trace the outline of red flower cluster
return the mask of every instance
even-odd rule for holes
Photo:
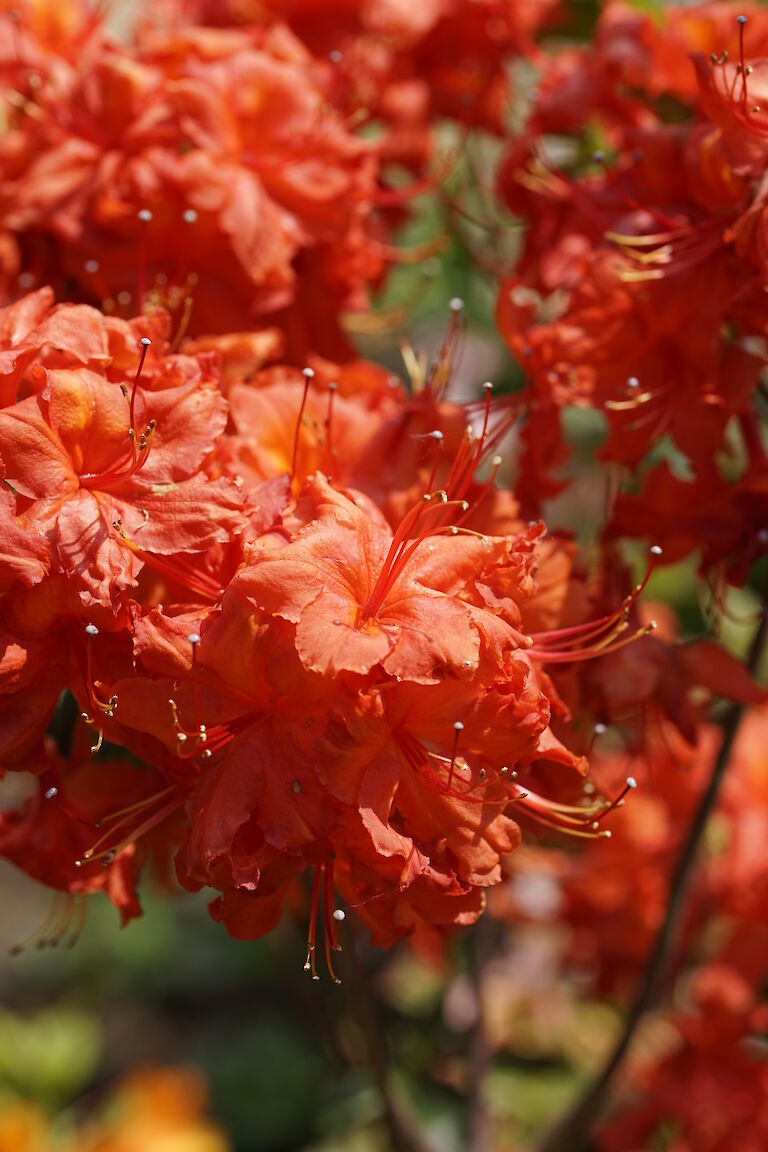
[[[559,827],[557,791],[578,792],[585,761],[567,750],[549,727],[555,692],[541,665],[581,659],[616,646],[634,595],[593,625],[553,632],[548,623],[562,594],[536,582],[539,567],[565,586],[568,575],[537,524],[523,524],[509,495],[498,489],[474,476],[497,438],[489,384],[478,415],[442,397],[460,321],[457,309],[437,367],[408,396],[398,380],[369,364],[258,371],[259,340],[248,367],[246,341],[189,342],[188,351],[170,352],[161,313],[129,322],[103,316],[86,305],[51,306],[50,292],[39,291],[2,312],[4,405],[0,412],[0,458],[4,470],[0,688],[3,767],[35,768],[40,791],[22,812],[3,817],[0,852],[67,895],[45,938],[68,932],[85,893],[104,888],[126,917],[137,914],[134,884],[148,855],[163,869],[172,849],[181,883],[220,891],[212,910],[236,936],[256,936],[272,928],[297,875],[313,868],[308,964],[315,971],[316,918],[322,906],[329,960],[337,938],[334,890],[372,927],[375,941],[386,944],[417,927],[471,922],[482,911],[484,890],[501,879],[500,860],[518,845],[517,810]],[[73,694],[84,724],[66,759],[52,752],[43,734],[64,691]],[[107,758],[89,761],[81,735],[92,727]],[[598,801],[575,822],[586,831],[605,805]],[[143,768],[116,758],[113,745],[142,758]]]
[[[600,457],[621,469],[630,486],[617,500],[607,531],[614,536],[654,536],[671,562],[700,548],[704,569],[743,583],[753,560],[766,551],[768,466],[753,397],[765,363],[767,273],[760,240],[765,208],[766,122],[761,89],[765,61],[754,56],[768,45],[768,16],[759,8],[737,19],[724,4],[669,12],[661,22],[612,3],[603,12],[594,47],[557,56],[544,79],[525,134],[511,146],[499,177],[508,206],[531,222],[518,270],[501,284],[497,321],[531,380],[523,495],[531,510],[562,484],[558,474],[569,454],[558,418],[564,405],[593,406],[604,414],[608,432]],[[572,173],[546,161],[547,139],[555,134],[572,138]],[[688,104],[688,115],[669,123],[658,108],[660,96]],[[586,160],[577,132],[586,121],[604,147]],[[681,52],[720,41],[731,50],[710,56],[694,50],[686,71]]]
[[[534,37],[557,20],[558,0],[428,0],[416,5],[397,0],[270,0],[266,3],[243,0],[197,0],[193,5],[172,0],[168,9],[216,26],[240,26],[282,19],[318,56],[327,56],[336,67],[336,88],[350,111],[359,114],[360,109],[389,121],[429,122],[434,116],[444,116],[497,132],[503,129],[510,96],[508,61],[511,55],[536,56]]]
[[[308,345],[330,353],[344,346],[337,325],[341,307],[360,307],[387,265],[387,228],[376,209],[381,146],[356,134],[329,98],[332,65],[316,63],[305,46],[280,23],[226,32],[188,26],[144,31],[134,48],[112,41],[92,19],[62,42],[14,13],[0,18],[3,111],[7,127],[0,141],[0,224],[4,237],[5,295],[13,295],[16,278],[23,285],[52,283],[57,291],[129,316],[151,302],[171,309],[183,330],[227,332],[248,326],[265,315],[281,317],[294,355]]]

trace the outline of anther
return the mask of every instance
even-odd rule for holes
[[[455,297],[450,300],[449,305],[450,310],[454,313],[459,313],[463,311],[464,307],[464,302],[460,297]]]
[[[188,642],[194,646],[201,642],[201,636],[197,633],[192,632],[187,637]]]
[[[94,259],[90,259],[86,261],[84,266],[86,273],[90,274],[94,274],[99,271],[100,266],[98,261]]]
[[[748,22],[748,18],[744,15],[738,15],[737,18],[737,23],[743,26]]]
[[[85,631],[87,635],[91,636],[95,636],[99,634],[99,630],[97,626],[91,623],[85,626]]]
[[[50,787],[45,791],[44,796],[45,800],[50,800],[54,798],[58,795],[58,789],[55,787]]]
[[[140,222],[145,224],[151,222],[153,218],[152,212],[148,209],[143,209],[138,212],[138,218]]]
[[[640,383],[639,379],[635,376],[630,376],[627,380],[626,384],[628,389],[632,390],[636,390],[640,387]]]
[[[182,217],[183,221],[188,224],[192,224],[196,222],[198,218],[197,212],[193,209],[187,209],[183,212]]]
[[[294,795],[300,795],[302,791],[302,787],[299,780],[294,780],[291,785],[291,789]]]
[[[631,789],[637,789],[637,782],[635,778],[629,775],[626,779],[626,785]]]
[[[650,549],[650,553],[655,557],[659,557],[663,554],[663,550],[661,546],[657,545],[653,545]]]
[[[346,919],[345,912],[341,909],[335,909],[333,912],[333,919],[338,922],[342,922]]]

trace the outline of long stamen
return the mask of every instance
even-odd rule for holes
[[[464,302],[458,297],[452,299],[449,304],[451,315],[447,331],[439,352],[437,360],[426,382],[427,386],[435,398],[439,399],[443,396],[450,380],[453,368],[459,357],[459,346],[464,327]]]
[[[304,967],[304,971],[311,971],[312,980],[319,980],[319,976],[316,970],[316,942],[317,916],[320,888],[322,865],[315,865],[312,891],[310,903],[310,910],[307,943],[307,952]]]
[[[99,628],[90,622],[84,629],[86,636],[86,660],[85,681],[90,703],[95,712],[111,718],[118,706],[118,697],[114,694],[106,701],[101,699],[95,689],[103,687],[102,681],[94,677],[92,641],[99,633]],[[81,717],[88,726],[95,726],[95,719],[87,712],[82,712]],[[98,751],[104,735],[100,727],[98,744],[91,751]]]
[[[742,80],[742,87],[741,96],[742,104],[746,104],[747,96],[747,75],[749,70],[745,67],[744,46],[744,29],[748,21],[747,17],[740,14],[737,18],[737,22],[739,27],[740,72]]]
[[[622,806],[628,793],[637,787],[636,780],[631,776],[626,778],[625,784],[621,792],[610,802],[599,800],[581,806],[564,804],[540,796],[529,789],[524,790],[517,785],[515,798],[519,801],[521,810],[544,826],[581,838],[610,838],[610,831],[602,829],[600,822],[610,813]]]
[[[659,559],[663,554],[660,546],[655,545],[650,548],[650,560],[644,578],[622,602],[614,612],[592,621],[565,628],[539,632],[532,634],[533,648],[529,651],[532,657],[547,660],[566,662],[570,659],[590,658],[594,655],[604,654],[609,645],[627,628],[627,618],[631,608],[644,591]],[[655,622],[640,628],[630,637],[611,647],[611,651],[656,628]],[[554,643],[556,647],[549,648]]]
[[[197,647],[201,640],[199,633],[190,633],[187,638],[192,648],[192,673],[194,693],[195,726],[200,734],[204,733],[205,729],[200,725],[200,701],[199,678],[197,656]]]
[[[133,383],[131,392],[129,414],[130,428],[135,436],[135,404],[138,386],[144,365],[148,350],[151,345],[151,340],[147,337],[142,337],[139,343],[140,349],[140,356],[136,374]]]
[[[147,229],[153,218],[152,212],[148,209],[141,209],[138,214],[138,219],[140,224],[138,254],[137,289],[137,303],[139,316],[144,313],[146,286],[147,240]]]
[[[464,512],[468,506],[465,501],[448,501],[445,490],[424,496],[421,503],[414,506],[401,523],[393,539],[376,583],[363,609],[362,618],[364,622],[377,613],[398,578],[420,544],[441,529],[440,523],[427,525],[426,521],[437,513],[441,520],[447,507],[458,507]]]
[[[175,583],[179,583],[214,602],[218,601],[225,590],[205,573],[191,570],[187,571],[177,566],[171,561],[143,550],[127,535],[120,519],[117,519],[112,525],[122,541],[143,563]]]
[[[325,952],[328,971],[334,984],[341,984],[340,978],[336,975],[333,967],[331,955],[332,951],[338,952],[342,950],[337,939],[336,919],[334,913],[334,868],[333,859],[325,864],[324,871],[325,876],[324,893],[325,933]]]
[[[302,397],[296,424],[293,447],[290,477],[291,481],[293,481],[296,471],[299,445],[302,422],[310,384],[315,374],[311,368],[305,368],[303,371],[304,381]]]
[[[446,786],[447,790],[450,790],[452,784],[456,761],[460,733],[463,731],[464,726],[462,722],[456,721],[454,724],[454,737],[453,746],[449,769],[447,785]]]
[[[172,799],[131,831],[114,846],[104,850],[96,850],[111,836],[128,822],[131,818],[125,818],[117,822],[113,827],[103,834],[95,844],[85,851],[80,859],[75,862],[76,866],[81,867],[89,863],[99,860],[106,866],[110,865],[125,849],[152,830],[179,808],[184,801],[184,796],[180,794],[175,794]],[[154,797],[155,802],[165,792]]]
[[[334,457],[333,436],[333,419],[334,401],[338,386],[335,382],[331,381],[328,385],[329,398],[328,401],[328,409],[325,422],[326,436],[326,448],[329,459],[329,469]]]
[[[129,404],[129,423],[128,434],[130,445],[128,457],[120,460],[101,472],[82,474],[79,479],[82,487],[106,490],[122,483],[144,467],[150,455],[156,424],[154,419],[150,420],[137,440],[135,424],[135,410],[138,387],[148,350],[151,345],[151,340],[145,336],[139,343],[140,355],[137,371],[131,388]],[[121,385],[122,394],[128,398],[128,391],[126,385]]]
[[[39,949],[45,948],[54,925],[59,921],[61,914],[61,906],[63,893],[56,892],[48,913],[41,925],[25,939],[9,947],[9,955],[17,956],[33,945]]]

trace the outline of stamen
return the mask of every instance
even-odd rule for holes
[[[194,297],[191,295],[186,295],[183,301],[183,307],[182,314],[177,332],[171,344],[171,350],[173,353],[177,352],[188,329],[193,311],[194,305]]]
[[[605,808],[598,815],[595,822],[598,822],[612,811],[622,806],[626,797],[629,793],[637,788],[637,783],[634,777],[628,775],[623,789],[617,797]]]
[[[195,725],[199,733],[204,734],[205,730],[200,723],[199,679],[198,673],[197,654],[197,646],[201,640],[199,633],[190,633],[187,638],[192,647],[192,674],[194,690]]]
[[[741,74],[742,82],[742,87],[741,96],[742,104],[746,104],[747,96],[747,82],[746,77],[749,71],[745,68],[744,51],[744,29],[749,19],[744,15],[736,16],[739,27],[739,46],[740,62],[736,69]]]
[[[617,642],[617,637],[628,628],[627,619],[630,609],[643,592],[655,567],[655,563],[663,555],[660,545],[654,545],[649,550],[651,558],[644,578],[624,600],[615,612],[583,624],[556,630],[538,632],[532,635],[533,647],[528,651],[532,658],[547,662],[564,663],[589,659],[615,651],[655,630],[656,622],[652,621],[636,630],[627,638]],[[551,642],[557,642],[558,648],[549,648]]]
[[[142,337],[139,342],[140,352],[139,362],[133,384],[131,394],[129,416],[129,433],[135,437],[135,404],[137,389],[148,350],[151,345],[151,340],[147,337]]]
[[[425,521],[436,512],[442,521],[447,508],[457,507],[464,511],[469,507],[466,501],[449,500],[444,489],[429,495],[425,494],[420,503],[414,506],[401,522],[395,534],[376,583],[362,611],[363,622],[376,615],[398,578],[420,544],[426,539],[442,530],[441,524],[427,526]]]
[[[329,395],[327,416],[325,421],[326,435],[326,447],[330,462],[332,462],[334,456],[333,439],[333,412],[334,400],[338,387],[337,382],[331,381],[328,385],[328,391]]]
[[[72,948],[79,937],[84,923],[87,904],[87,895],[82,893],[70,893],[56,892],[50,910],[42,925],[26,939],[10,948],[9,955],[16,956],[33,946],[39,950],[58,945],[68,936],[65,942],[66,948]]]
[[[313,370],[307,367],[303,369],[304,383],[301,403],[297,419],[294,439],[290,477],[292,482],[296,472],[300,433],[302,421],[310,384],[315,374]]]
[[[146,285],[147,227],[154,217],[150,209],[143,209],[138,212],[138,219],[140,223],[138,258],[137,291],[137,304],[139,316],[144,313]]]
[[[586,755],[591,756],[596,740],[606,732],[606,724],[599,722],[594,725],[593,733],[586,751]]]
[[[454,737],[453,746],[446,788],[449,790],[452,784],[456,761],[460,733],[463,731],[464,726],[462,722],[456,721],[453,726],[454,730]]]
[[[158,793],[105,818],[112,825],[90,847],[83,852],[82,857],[74,863],[79,867],[99,860],[105,866],[109,865],[127,848],[156,827],[183,804],[185,797],[175,786],[169,786]],[[169,800],[130,831],[115,844],[106,849],[100,847],[132,821],[137,814],[168,796]]]
[[[171,721],[177,741],[176,756],[182,760],[191,760],[198,756],[206,760],[211,758],[214,752],[224,747],[240,732],[249,727],[262,721],[269,713],[270,709],[263,709],[259,711],[251,710],[232,720],[210,726],[198,722],[194,731],[186,729],[181,722],[177,702],[172,698],[167,701],[171,712]],[[187,744],[191,741],[191,746],[187,750]]]
[[[627,777],[623,790],[613,801],[607,802],[601,798],[582,805],[570,805],[550,800],[537,794],[529,789],[525,791],[518,786],[515,795],[510,798],[519,801],[522,811],[542,825],[570,835],[588,839],[603,838],[610,838],[610,831],[602,829],[600,822],[606,815],[623,805],[626,795],[637,786],[634,777]],[[583,789],[587,795],[587,783]]]
[[[450,381],[454,366],[460,357],[460,347],[464,329],[463,302],[458,298],[453,298],[449,305],[451,313],[447,330],[436,361],[424,383],[424,387],[437,400],[442,398]]]
[[[205,573],[190,569],[184,570],[174,562],[143,550],[125,532],[121,519],[117,519],[112,525],[122,541],[143,563],[175,583],[179,583],[214,602],[218,601],[225,590]]]
[[[322,865],[315,865],[312,891],[310,903],[310,911],[307,942],[307,952],[304,967],[304,971],[311,971],[312,979],[316,981],[320,979],[316,969],[316,938],[317,916],[320,888]]]

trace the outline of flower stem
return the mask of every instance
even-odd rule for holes
[[[483,915],[472,930],[471,976],[476,1004],[476,1017],[470,1041],[470,1073],[468,1113],[469,1147],[475,1152],[493,1152],[492,1123],[487,1100],[487,1077],[492,1065],[492,1057],[487,1030],[483,999],[483,986],[485,971],[493,953],[493,925],[488,915]]]
[[[645,1014],[657,1001],[670,959],[678,942],[686,899],[701,839],[708,821],[715,807],[745,708],[739,704],[733,703],[722,720],[722,743],[708,784],[693,818],[670,885],[670,894],[665,916],[649,958],[643,981],[617,1041],[597,1077],[574,1107],[546,1135],[538,1147],[538,1152],[582,1152],[587,1146],[588,1137],[601,1109],[605,1103],[614,1080],[625,1059],[639,1024]],[[753,674],[760,663],[768,637],[768,606],[764,601],[758,627],[751,646],[747,664],[749,671]]]

